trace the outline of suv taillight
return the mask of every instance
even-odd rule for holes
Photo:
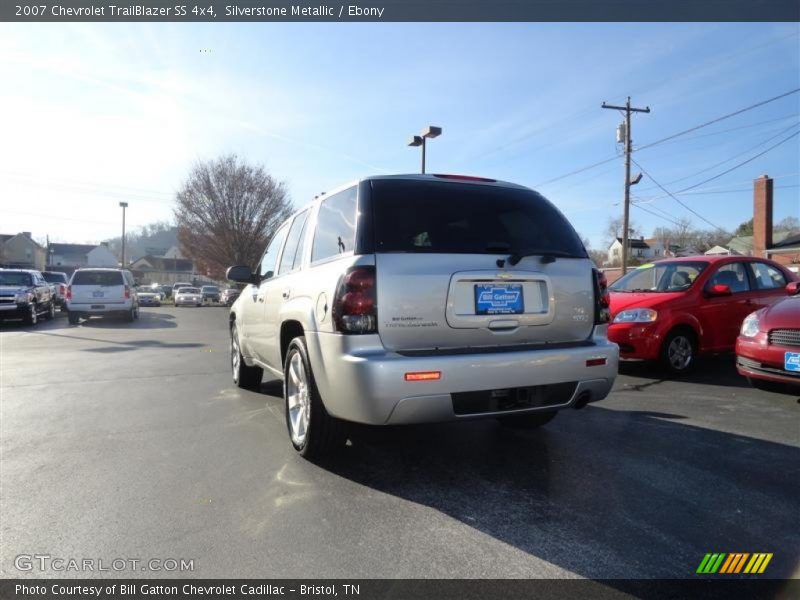
[[[332,308],[332,318],[337,331],[348,334],[360,334],[375,333],[377,329],[377,309],[375,268],[371,266],[360,266],[350,268],[338,284]]]
[[[597,269],[593,269],[594,296],[595,300],[595,317],[594,321],[596,325],[608,323],[610,320],[610,294],[608,290],[607,278],[603,272]]]
[[[66,299],[71,300],[72,298],[72,290],[71,285],[68,285],[66,289],[66,296],[65,294]]]
[[[64,296],[66,292],[66,286],[63,284],[59,284],[59,294],[62,296]]]
[[[124,298],[126,299],[130,299],[130,287],[127,285],[125,285],[124,288]]]

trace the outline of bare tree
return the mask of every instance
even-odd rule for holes
[[[174,212],[179,231],[178,236],[184,253],[195,261],[199,269],[210,277],[221,279],[227,267],[236,264],[256,265],[267,242],[276,229],[292,212],[284,183],[276,180],[261,167],[247,164],[234,155],[226,155],[216,160],[197,163],[192,169],[182,188],[177,194],[177,206]]]
[[[618,217],[616,218],[609,218],[606,227],[605,233],[610,245],[617,238],[623,238],[623,217]],[[639,226],[632,221],[629,221],[629,238],[636,238],[639,234]]]
[[[787,232],[791,233],[800,232],[800,221],[797,217],[791,216],[785,217],[775,224],[774,231],[779,232]]]

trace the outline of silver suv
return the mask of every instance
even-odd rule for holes
[[[293,447],[307,458],[320,457],[345,441],[343,423],[400,424],[493,417],[512,427],[535,427],[550,421],[560,408],[579,408],[607,396],[617,374],[618,347],[607,340],[608,300],[604,277],[594,268],[578,235],[559,211],[546,199],[528,188],[489,179],[446,175],[405,175],[368,178],[321,196],[278,228],[257,267],[237,266],[228,269],[227,278],[248,284],[230,311],[231,357],[234,383],[243,388],[258,388],[264,373],[283,379],[287,426]]]

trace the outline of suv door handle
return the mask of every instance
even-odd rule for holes
[[[291,291],[290,288],[285,288],[282,293],[282,297],[287,300],[290,296]]]

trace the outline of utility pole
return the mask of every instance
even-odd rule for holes
[[[622,275],[626,275],[629,249],[629,229],[630,187],[636,183],[642,178],[640,177],[634,182],[631,181],[630,173],[631,159],[631,112],[650,113],[650,106],[643,108],[635,108],[631,107],[631,98],[627,97],[626,106],[620,106],[608,105],[604,101],[601,108],[625,111],[624,151],[625,155],[625,174],[624,197],[623,233],[622,264]]]
[[[120,202],[119,205],[122,209],[122,227],[121,250],[121,268],[125,270],[125,219],[126,209],[128,206],[128,202]]]

